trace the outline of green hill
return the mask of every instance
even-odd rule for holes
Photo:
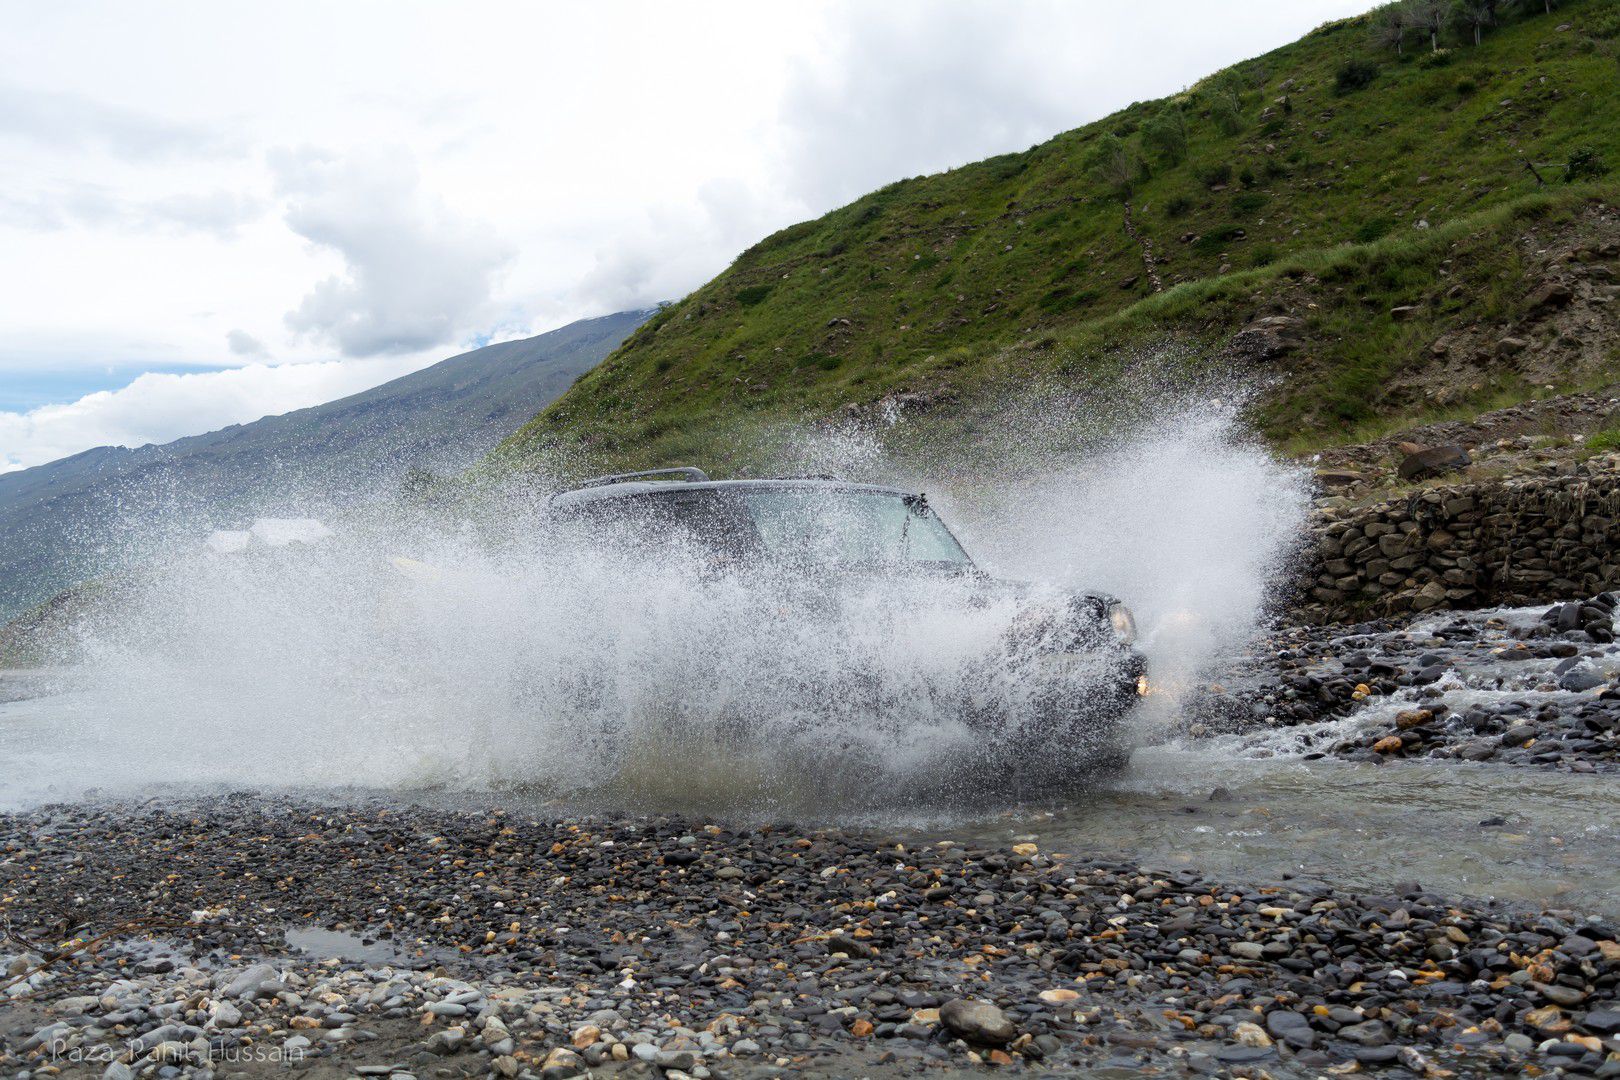
[[[1324,26],[1299,41],[1209,77],[1176,97],[1139,104],[1025,151],[890,185],[830,214],[767,236],[710,283],[663,311],[502,447],[519,462],[558,442],[584,444],[600,459],[651,464],[688,454],[714,461],[720,433],[761,419],[825,415],[898,395],[950,415],[1036,374],[1082,383],[1110,377],[1142,346],[1176,339],[1184,356],[1239,361],[1280,376],[1260,407],[1260,424],[1276,440],[1305,446],[1409,415],[1482,408],[1539,386],[1583,383],[1614,367],[1620,332],[1562,347],[1600,304],[1615,223],[1611,167],[1620,169],[1620,6],[1612,0],[1574,0],[1545,13],[1540,2],[1501,8],[1476,47],[1471,28],[1449,27],[1433,52],[1426,34],[1405,32],[1400,52],[1380,29],[1393,8]],[[1574,288],[1571,299],[1536,298],[1548,281]],[[1543,342],[1533,328],[1546,315],[1556,334]],[[1497,343],[1527,333],[1523,350]]]

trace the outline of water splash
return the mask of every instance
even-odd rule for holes
[[[843,802],[880,802],[914,779],[952,795],[986,787],[985,745],[1008,743],[1030,716],[1041,684],[1008,660],[1008,636],[1031,603],[1070,588],[1109,591],[1136,607],[1154,677],[1166,686],[1194,671],[1222,645],[1249,633],[1303,518],[1306,494],[1295,476],[1245,437],[1236,410],[1200,399],[1171,402],[1127,425],[1063,424],[1063,410],[1046,410],[1022,453],[1001,455],[1005,475],[938,462],[923,469],[886,450],[882,435],[849,428],[804,433],[788,471],[820,471],[929,491],[976,558],[998,572],[1034,583],[1029,590],[989,591],[958,579],[844,581],[837,588],[791,573],[703,576],[677,544],[652,561],[545,533],[533,482],[434,514],[385,503],[328,520],[336,534],[316,542],[210,550],[208,534],[245,523],[196,520],[194,543],[174,542],[129,591],[84,626],[78,702],[43,769],[66,770],[62,784],[142,789],[154,784],[313,788],[363,787],[597,793],[619,805],[831,809]],[[1075,767],[1095,748],[1073,744]]]

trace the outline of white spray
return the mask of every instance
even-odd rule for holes
[[[983,716],[1015,731],[1035,689],[1005,669],[1006,641],[1021,604],[1011,593],[991,596],[960,581],[867,581],[830,591],[803,577],[704,577],[678,552],[653,564],[542,543],[534,502],[518,499],[498,529],[425,515],[357,514],[319,543],[213,551],[198,537],[148,572],[130,598],[87,626],[78,703],[42,769],[70,766],[63,784],[145,790],[159,784],[310,788],[526,789],[542,795],[608,794],[617,805],[835,809],[840,800],[881,801],[902,781],[927,776],[947,791],[982,787]],[[971,482],[888,476],[868,440],[806,437],[815,457],[852,478],[926,488],[978,561],[997,572],[1062,588],[1109,591],[1136,608],[1155,680],[1184,680],[1223,646],[1248,635],[1301,523],[1306,500],[1297,477],[1243,437],[1232,409],[1162,409],[1159,421],[1013,480],[980,475]],[[859,474],[824,458],[853,458]]]

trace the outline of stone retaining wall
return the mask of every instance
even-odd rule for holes
[[[1590,459],[1575,474],[1485,481],[1432,488],[1403,498],[1366,506],[1320,510],[1296,600],[1295,620],[1312,623],[1350,621],[1436,609],[1536,603],[1594,595],[1620,586],[1620,456]]]

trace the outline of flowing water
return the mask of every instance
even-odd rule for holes
[[[1016,728],[1034,688],[1005,663],[1005,643],[1029,604],[1078,588],[1108,591],[1134,607],[1157,688],[1139,717],[1143,744],[1176,708],[1176,690],[1245,642],[1291,553],[1308,503],[1300,476],[1245,440],[1232,410],[1202,401],[1166,411],[1157,424],[992,478],[888,474],[871,446],[832,439],[822,451],[867,478],[927,491],[979,562],[999,575],[1035,583],[1026,592],[986,595],[958,580],[827,584],[792,574],[717,577],[693,572],[702,552],[679,552],[652,565],[546,532],[532,507],[499,515],[354,513],[331,528],[204,521],[164,530],[166,550],[118,601],[82,626],[76,666],[34,676],[0,673],[0,806],[21,806],[68,798],[256,789],[403,799],[511,799],[636,810],[680,809],[856,822],[994,839],[1034,836],[1046,850],[1117,854],[1156,866],[1188,865],[1237,879],[1296,877],[1373,888],[1405,883],[1620,914],[1620,871],[1614,858],[1620,799],[1600,778],[1454,764],[1369,766],[1306,758],[1284,738],[1261,754],[1239,739],[1191,748],[1143,745],[1129,770],[1031,809],[990,789],[974,764],[985,733],[963,721],[963,702]],[[943,777],[944,802],[883,809],[883,795],[913,776]]]

